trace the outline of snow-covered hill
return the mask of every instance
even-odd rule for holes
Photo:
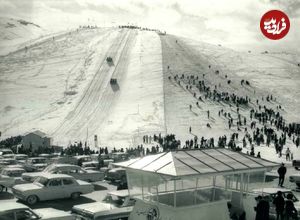
[[[19,48],[23,46],[23,42],[24,43],[37,38],[44,34],[45,34],[45,30],[41,27],[38,25],[31,22],[20,19],[16,19],[10,18],[0,17],[0,55],[4,55]]]
[[[254,100],[259,99],[259,103],[274,108],[280,104],[283,108],[281,112],[288,122],[299,122],[298,110],[300,106],[300,76],[297,55],[288,53],[276,54],[251,51],[244,53],[238,52],[219,46],[211,45],[170,35],[159,35],[155,32],[138,30],[113,28],[100,28],[94,29],[84,28],[47,37],[22,49],[3,57],[0,61],[0,92],[1,96],[0,109],[0,129],[4,137],[25,133],[29,131],[39,129],[54,137],[54,144],[66,145],[71,141],[87,141],[93,146],[94,135],[98,136],[99,144],[119,147],[135,146],[142,141],[142,135],[157,133],[175,133],[182,141],[195,136],[208,138],[238,132],[236,126],[229,130],[227,119],[217,114],[222,109],[237,118],[236,107],[208,100],[201,102],[195,99],[200,95],[195,86],[188,90],[184,84],[179,85],[174,79],[175,75],[194,75],[213,88],[217,86],[220,91],[251,97],[252,102],[248,108],[241,107],[241,116],[249,117],[250,108],[257,108]],[[272,94],[277,100],[271,103],[260,99]],[[110,84],[110,78],[117,78],[117,84]],[[250,86],[241,85],[241,80],[248,81]],[[113,63],[109,63],[105,60],[109,56],[113,58]],[[212,128],[207,128],[208,122]],[[211,113],[207,118],[207,111]],[[192,132],[188,132],[191,126]]]

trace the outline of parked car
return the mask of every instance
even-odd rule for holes
[[[6,167],[10,165],[16,165],[17,163],[18,162],[14,159],[10,158],[3,158],[1,159],[0,160],[0,170],[1,170]]]
[[[29,157],[25,154],[15,154],[15,159],[18,163],[25,164],[25,163],[28,158]]]
[[[6,201],[2,201],[2,203],[0,207],[0,219],[3,220],[39,220],[37,219],[46,220],[75,220],[75,217],[69,213],[64,211],[57,210],[52,208],[44,208],[33,210],[31,209],[27,206],[23,204],[8,200]]]
[[[12,188],[13,193],[15,197],[21,200],[27,202],[30,206],[40,201],[67,198],[77,199],[80,195],[90,193],[94,191],[94,186],[91,184],[84,181],[78,180],[68,175],[62,174],[51,174],[45,173],[39,177],[32,183],[16,185]]]
[[[84,167],[84,166],[88,167],[86,166],[98,166],[99,164],[99,162],[95,160],[93,160],[91,156],[87,155],[81,155],[77,156],[74,156],[74,157],[76,160],[76,165]]]
[[[8,149],[0,149],[0,157],[5,158],[14,158],[14,154],[12,150]]]
[[[15,183],[15,179],[12,177],[8,177],[10,176],[0,174],[0,193],[3,192],[4,189],[11,188]]]
[[[66,164],[52,164],[48,166],[41,172],[25,173],[22,174],[22,177],[25,181],[32,182],[38,177],[43,175],[44,173],[55,174],[66,174],[74,177],[75,179],[82,180],[90,182],[94,182],[99,181],[104,179],[104,173],[99,171],[87,170],[84,169],[76,165]]]
[[[289,179],[290,182],[295,183],[299,188],[300,186],[300,174],[294,174],[290,176]]]
[[[42,157],[48,159],[49,161],[49,159],[58,157],[58,155],[54,154],[39,154],[38,157]]]
[[[293,160],[292,163],[292,165],[297,171],[300,167],[300,160]]]
[[[282,188],[265,188],[261,189],[256,189],[252,191],[256,194],[259,194],[263,196],[265,196],[269,198],[270,206],[270,216],[276,218],[276,211],[275,206],[273,203],[273,201],[276,196],[278,191],[281,191],[284,198],[285,199],[286,199],[288,194],[292,194],[293,196],[293,200],[296,210],[297,208],[298,213],[300,213],[300,203],[296,196],[294,195],[290,189]]]
[[[74,157],[68,156],[61,156],[57,157],[51,158],[49,162],[51,163],[64,164],[70,164],[77,165],[77,161]]]
[[[135,203],[135,199],[129,197],[128,190],[122,190],[116,191],[108,192],[107,196],[103,200],[102,202],[97,202],[79,205],[74,206],[72,209],[72,213],[76,216],[76,220],[112,220],[127,219],[131,212]]]
[[[6,168],[2,169],[1,174],[2,175],[8,176],[14,178],[15,180],[14,184],[21,184],[26,182],[22,180],[21,175],[26,172],[23,168],[13,167],[14,168],[8,167],[4,167]]]
[[[47,159],[42,157],[34,157],[32,158],[28,158],[25,163],[24,166],[25,170],[28,172],[41,171],[48,165],[47,163]]]
[[[128,153],[120,152],[116,152],[111,154],[111,159],[115,160],[114,161],[114,162],[118,162],[128,160],[129,156]]]
[[[126,182],[126,170],[123,168],[114,168],[108,171],[106,176],[105,179],[112,182]]]

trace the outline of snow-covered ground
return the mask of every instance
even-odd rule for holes
[[[24,20],[10,18],[0,17],[0,55],[4,55],[10,52],[23,47],[25,42],[30,42],[30,41],[38,38],[44,34],[45,30],[38,25]]]
[[[164,73],[165,109],[166,125],[168,132],[176,134],[181,140],[192,139],[195,135],[199,138],[203,136],[206,139],[212,137],[217,138],[222,135],[229,135],[235,132],[239,133],[239,142],[237,145],[241,147],[245,127],[252,134],[249,124],[250,108],[259,109],[255,99],[259,99],[259,105],[268,107],[280,112],[286,120],[286,123],[294,122],[299,123],[300,119],[299,115],[300,99],[300,68],[298,65],[297,54],[281,53],[282,54],[262,53],[259,51],[250,51],[246,53],[237,52],[220,46],[212,45],[188,39],[179,38],[175,36],[162,36],[163,60]],[[185,84],[181,82],[180,86],[173,77],[178,74],[179,78],[181,74],[197,76],[213,89],[216,85],[219,91],[233,93],[242,97],[248,96],[252,100],[248,108],[240,107],[240,114],[247,118],[247,125],[242,127],[242,131],[238,131],[236,126],[230,129],[228,127],[228,119],[217,113],[222,109],[226,112],[231,114],[235,120],[237,117],[236,107],[220,102],[204,99],[195,86],[191,89],[187,89]],[[269,147],[255,147],[255,154],[260,151],[262,156],[273,161],[281,162],[285,161],[284,155],[280,159],[276,154],[273,145]],[[300,150],[296,148],[289,138],[286,146],[291,148],[295,158],[300,158]],[[266,102],[266,96],[272,94],[276,101]],[[241,85],[241,80],[246,80],[250,82],[250,86]],[[248,148],[243,149],[244,152],[250,152],[250,147],[248,143]],[[280,104],[283,110],[276,110]],[[210,111],[210,118],[207,117],[207,111]],[[200,95],[204,101],[197,100]],[[206,127],[208,122],[212,128]],[[193,129],[189,134],[189,127]],[[230,85],[226,82],[231,79]],[[196,97],[192,96],[195,91]],[[214,72],[218,70],[218,75]],[[286,147],[282,151],[285,153]],[[199,103],[198,107],[195,102]]]
[[[193,91],[200,95],[195,88],[187,89],[185,84],[178,85],[172,77],[177,74],[194,75],[204,80],[206,84],[212,87],[216,86],[222,91],[250,97],[253,101],[248,108],[241,108],[240,114],[249,118],[249,109],[257,107],[254,100],[259,99],[260,104],[276,109],[277,104],[282,106],[281,114],[290,122],[299,122],[300,92],[300,78],[297,54],[253,51],[243,53],[224,48],[170,35],[160,36],[154,32],[114,28],[89,29],[85,28],[41,37],[31,43],[26,49],[18,50],[3,57],[0,61],[0,92],[1,96],[0,109],[0,129],[4,138],[38,129],[52,136],[55,144],[66,146],[69,142],[86,141],[94,147],[94,135],[98,135],[98,145],[121,148],[141,144],[143,134],[173,133],[183,141],[195,136],[209,138],[237,132],[236,126],[229,130],[226,118],[217,114],[220,109],[230,113],[235,119],[237,115],[236,108],[223,103],[205,100],[197,106]],[[281,162],[274,153],[274,148],[261,147],[255,149],[256,154],[260,150],[263,157]],[[294,157],[300,157],[300,153],[288,139],[288,144],[294,153]],[[276,98],[276,102],[267,102],[261,98],[271,94]],[[250,86],[241,85],[241,79],[250,81]],[[108,56],[113,57],[113,65],[105,61]],[[117,84],[110,84],[110,78],[117,78]],[[243,132],[240,136],[238,145],[241,146]],[[207,123],[212,127],[207,129]],[[192,132],[188,133],[191,125]],[[207,118],[207,111],[211,113]],[[249,121],[245,127],[249,128]],[[229,78],[232,82],[227,84]],[[219,69],[219,74],[214,73]],[[250,150],[245,148],[245,152]]]
[[[51,37],[38,44],[34,44],[26,50],[17,51],[6,56],[1,60],[0,67],[2,73],[0,91],[2,99],[0,106],[1,122],[1,130],[4,137],[28,132],[37,129],[41,130],[54,137],[54,144],[66,145],[70,142],[79,141],[87,141],[93,145],[94,134],[99,136],[99,144],[120,147],[121,144],[132,145],[140,141],[143,133],[165,132],[164,122],[162,72],[160,39],[156,33],[123,29],[108,28],[110,29],[84,29]],[[113,58],[113,65],[108,64],[105,59],[109,56]],[[115,85],[109,84],[111,78],[116,78],[119,82]]]

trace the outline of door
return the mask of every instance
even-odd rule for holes
[[[64,187],[62,184],[62,180],[60,179],[51,179],[46,187],[44,187],[44,191],[43,193],[46,201],[47,200],[51,200],[56,199],[65,198]]]
[[[65,178],[61,181],[63,182],[64,190],[64,194],[66,198],[67,198],[71,197],[71,194],[74,192],[78,192],[78,190],[76,190],[78,186],[78,185],[74,180],[73,178]]]

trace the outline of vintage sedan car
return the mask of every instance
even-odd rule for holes
[[[108,192],[107,196],[103,200],[102,202],[97,202],[79,205],[74,206],[72,209],[72,213],[76,216],[76,220],[106,220],[127,219],[131,212],[135,203],[135,199],[129,197],[128,190],[121,190],[115,191]]]
[[[6,200],[8,201],[3,201],[3,204],[1,204],[0,209],[0,219],[3,220],[39,220],[37,219],[46,220],[74,220],[75,218],[74,216],[67,212],[62,211],[51,208],[44,208],[33,210],[23,204],[15,202],[16,201]]]
[[[84,181],[78,180],[71,176],[63,174],[51,174],[45,173],[39,177],[32,183],[16,185],[12,188],[13,193],[15,197],[32,205],[39,201],[59,199],[68,198],[77,199],[80,195],[90,193],[94,191],[94,186],[91,184]]]
[[[47,159],[42,157],[34,157],[32,158],[28,158],[25,163],[24,166],[25,170],[28,172],[42,171],[48,164],[47,163]]]
[[[24,180],[29,182],[33,182],[36,178],[40,176],[44,173],[55,174],[66,174],[74,177],[75,179],[82,180],[90,182],[94,182],[99,181],[104,179],[104,173],[99,171],[87,170],[84,169],[76,165],[66,164],[52,164],[48,166],[41,172],[25,173],[22,174],[23,181]]]
[[[276,196],[278,191],[281,191],[284,198],[285,199],[286,199],[288,194],[292,194],[293,195],[293,199],[294,205],[298,212],[298,216],[299,216],[300,210],[300,202],[290,189],[282,188],[264,188],[262,189],[256,189],[252,191],[256,194],[257,194],[268,197],[268,199],[270,203],[270,217],[272,217],[276,219],[276,211],[275,206],[273,203],[273,201]]]
[[[76,165],[84,167],[93,166],[97,166],[95,167],[99,166],[99,162],[95,160],[93,160],[91,156],[87,155],[80,155],[78,156],[74,156],[74,158],[76,161]]]
[[[105,179],[112,182],[126,182],[126,170],[123,168],[114,168],[108,171],[106,176]]]
[[[15,179],[12,177],[8,177],[10,176],[0,174],[0,193],[3,192],[4,189],[11,188],[15,183]]]
[[[14,154],[12,150],[8,149],[0,149],[0,157],[5,158],[12,158],[13,159],[14,158]]]
[[[15,184],[19,184],[26,183],[24,182],[26,181],[22,180],[21,175],[26,172],[23,168],[15,167],[4,167],[6,168],[2,169],[1,174],[2,175],[8,176],[15,179],[14,185]]]
[[[0,161],[0,170],[1,170],[6,167],[12,165],[16,165],[17,163],[18,162],[14,159],[10,158],[1,158]]]
[[[299,188],[300,186],[300,174],[298,173],[296,174],[294,174],[289,177],[289,181],[296,184]]]
[[[60,156],[52,158],[48,161],[51,163],[64,164],[70,164],[77,165],[77,160],[74,158],[70,156]]]
[[[25,163],[28,158],[29,157],[25,154],[15,154],[15,159],[18,163],[23,164]]]
[[[297,171],[300,167],[300,160],[298,159],[292,161],[292,165]]]

